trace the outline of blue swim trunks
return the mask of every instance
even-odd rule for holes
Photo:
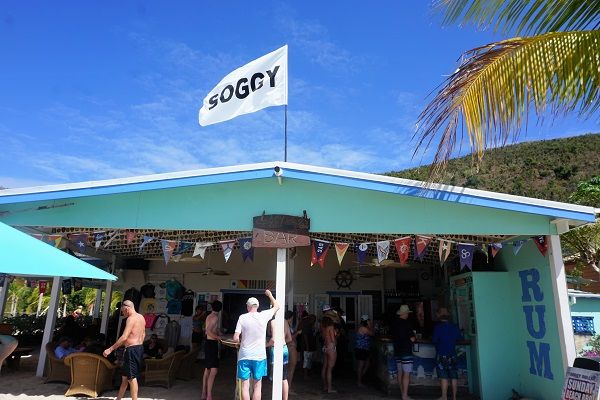
[[[247,380],[251,378],[255,380],[259,380],[263,377],[267,375],[267,363],[266,359],[260,360],[245,360],[239,360],[237,364],[237,378],[244,380]]]
[[[288,364],[289,358],[289,351],[287,345],[288,344],[284,344],[283,349],[283,364]],[[274,362],[274,347],[269,347],[270,357],[270,364],[273,364]]]
[[[438,354],[437,360],[437,364],[436,366],[438,378],[443,379],[458,379],[458,373],[457,362],[456,357],[444,356],[439,356]]]

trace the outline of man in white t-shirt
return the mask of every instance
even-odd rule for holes
[[[258,312],[259,303],[257,299],[253,297],[249,298],[247,302],[247,313],[240,315],[236,327],[233,340],[240,343],[240,348],[238,353],[237,372],[237,377],[242,380],[242,400],[249,400],[250,379],[252,379],[253,389],[253,400],[257,400],[261,399],[261,382],[262,377],[267,375],[266,346],[266,329],[267,325],[279,308],[279,304],[273,296],[270,290],[266,290],[265,294],[269,299],[272,307],[270,309]]]

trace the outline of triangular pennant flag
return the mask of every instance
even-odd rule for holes
[[[380,263],[387,259],[389,255],[390,245],[390,241],[388,240],[384,240],[386,241],[379,241],[376,243],[378,262]]]
[[[108,233],[109,238],[106,242],[103,247],[106,248],[118,237],[119,233],[119,231],[117,230],[115,231],[114,231],[109,234]]]
[[[203,260],[205,256],[206,249],[211,246],[215,244],[211,242],[197,242],[195,245],[194,251],[192,257],[195,257],[199,255]]]
[[[161,244],[163,252],[164,259],[165,261],[165,265],[167,265],[174,251],[177,247],[177,241],[173,240],[171,240],[161,239]]]
[[[369,243],[364,242],[366,243],[361,243],[356,245],[357,247],[357,261],[359,264],[363,264],[367,253],[368,251]]]
[[[62,235],[55,235],[37,234],[33,234],[32,236],[39,240],[52,246],[58,248],[60,245],[62,239]]]
[[[324,267],[324,263],[328,250],[329,250],[330,242],[319,240],[312,240],[312,252],[311,261],[310,265],[312,266],[317,263],[322,267]]]
[[[126,239],[126,243],[129,245],[133,243],[135,241],[136,237],[136,233],[132,231],[128,231],[125,233]]]
[[[341,267],[342,261],[349,247],[349,243],[335,243],[335,248],[338,261]]]
[[[229,259],[233,250],[235,244],[235,240],[227,240],[225,241],[219,241],[220,246],[221,245],[223,252],[225,260],[227,263]]]
[[[429,243],[432,239],[432,238],[427,236],[417,235],[415,239],[415,259],[417,259],[422,262],[425,255],[425,251]]]
[[[89,234],[85,233],[81,233],[79,234],[73,234],[69,235],[69,240],[75,245],[79,252],[84,252],[87,244]]]
[[[93,239],[95,243],[95,247],[97,251],[98,250],[102,241],[105,239],[105,232],[103,231],[99,232],[94,232],[93,235]]]
[[[410,249],[411,237],[407,236],[397,239],[395,239],[394,242],[398,255],[400,264],[405,265],[408,260],[410,253]]]
[[[141,253],[144,247],[149,243],[154,240],[154,238],[150,236],[144,235],[143,237],[143,241],[140,246],[139,248],[139,252]]]
[[[489,247],[492,257],[495,258],[497,253],[501,250],[503,246],[502,243],[491,243]]]
[[[48,281],[43,280],[39,280],[41,281],[38,281],[38,288],[39,294],[45,294]]]
[[[548,246],[547,237],[543,235],[541,236],[536,236],[532,237],[537,247],[541,254],[545,257],[548,249]]]
[[[451,246],[452,242],[448,240],[440,239],[439,240],[439,251],[440,265],[443,265],[451,252]]]
[[[246,237],[244,238],[240,238],[238,241],[243,261],[245,262],[248,258],[251,261],[253,261],[254,253],[254,248],[252,245],[252,237]]]
[[[459,243],[458,246],[458,252],[460,259],[460,269],[461,271],[465,268],[472,270],[472,265],[475,247],[475,244]]]
[[[521,248],[525,242],[525,240],[516,240],[512,242],[513,246],[513,251],[514,255],[517,255]]]
[[[190,242],[188,242],[180,241],[176,251],[174,251],[173,255],[181,255],[185,253],[190,249],[194,243]]]

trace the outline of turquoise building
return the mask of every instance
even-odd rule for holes
[[[229,278],[194,273],[205,268],[201,265],[169,262],[165,267],[158,244],[152,244],[145,256],[146,270],[130,268],[132,259],[140,260],[139,246],[145,234],[161,239],[216,242],[251,235],[253,218],[264,213],[301,216],[305,213],[310,219],[310,237],[330,242],[371,243],[413,235],[426,235],[432,239],[424,263],[410,263],[406,270],[431,297],[442,296],[440,287],[449,283],[439,271],[438,239],[477,244],[506,243],[495,258],[493,270],[469,273],[472,287],[472,313],[469,317],[477,383],[474,391],[486,400],[506,399],[512,387],[530,398],[551,400],[560,397],[566,367],[574,361],[575,347],[559,235],[569,229],[596,220],[593,208],[451,186],[431,184],[384,176],[283,162],[264,163],[119,179],[0,191],[0,221],[31,233],[60,234],[101,231],[116,232],[115,241],[94,254],[109,260],[123,285],[136,284],[154,274],[182,274],[188,285],[211,294],[250,290],[237,286],[249,281],[274,281],[281,301],[308,306],[314,311],[321,303],[335,298],[356,309],[350,317],[360,315],[361,310],[383,313],[385,291],[397,290],[403,269],[369,266],[382,277],[369,278],[348,253],[341,266],[331,253],[322,268],[310,265],[311,248],[299,248],[295,256],[275,249],[257,249],[252,269],[238,260],[225,263],[215,244],[209,267],[228,270]],[[354,279],[352,286],[342,288],[333,280],[341,269],[347,269]],[[533,236],[547,240],[547,252],[543,256],[532,240]],[[525,239],[517,255],[507,243]],[[137,233],[136,242],[129,243],[125,232]],[[92,239],[83,252],[93,254]],[[105,291],[110,294],[113,283],[107,282]],[[368,257],[377,257],[373,245]]]

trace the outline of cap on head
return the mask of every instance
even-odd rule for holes
[[[361,321],[368,321],[369,319],[369,315],[365,315],[367,314],[361,316]]]
[[[331,310],[331,306],[327,304],[325,304],[324,306],[323,304],[322,310],[323,312]]]
[[[257,298],[253,297],[250,297],[247,301],[246,303],[248,306],[257,307],[259,306],[259,302]]]

